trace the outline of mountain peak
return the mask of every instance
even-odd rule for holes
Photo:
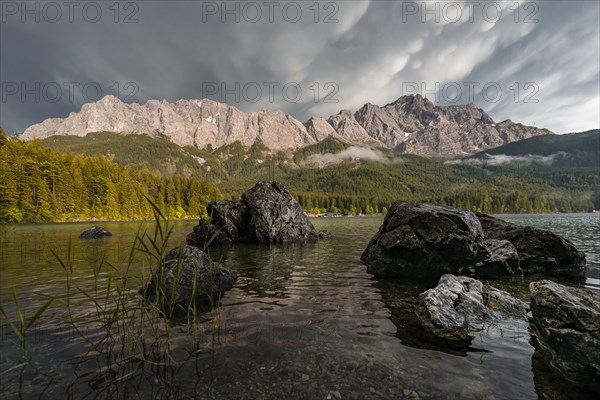
[[[112,95],[106,95],[100,99],[97,103],[98,104],[106,105],[111,104],[122,104],[123,102],[118,98]]]

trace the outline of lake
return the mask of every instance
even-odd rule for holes
[[[545,372],[532,365],[533,348],[530,344],[526,325],[499,330],[492,326],[480,333],[467,350],[446,349],[422,340],[412,312],[413,297],[427,288],[418,284],[377,280],[367,273],[359,257],[383,219],[379,217],[312,219],[317,228],[332,231],[334,238],[311,244],[268,246],[239,245],[222,254],[213,254],[238,273],[237,285],[211,310],[201,310],[194,322],[175,318],[169,322],[145,319],[143,310],[134,314],[123,307],[140,308],[138,291],[156,264],[140,253],[133,256],[131,266],[126,266],[137,231],[153,232],[153,223],[113,222],[99,223],[114,235],[94,242],[78,239],[77,235],[94,224],[80,223],[0,226],[0,300],[5,311],[16,322],[17,310],[23,313],[25,324],[52,295],[53,301],[41,317],[25,332],[26,353],[4,317],[0,323],[0,375],[3,398],[175,398],[256,399],[264,398],[351,399],[379,398],[386,399],[535,399],[548,389]],[[600,214],[560,215],[502,215],[502,219],[549,229],[573,241],[587,256],[586,286],[600,287]],[[491,283],[526,300],[528,283],[542,277],[510,277]],[[183,244],[197,221],[177,221],[168,248]],[[118,279],[128,267],[128,282]],[[51,249],[64,261],[63,269]],[[30,362],[15,369],[25,358]],[[104,298],[108,286],[115,288]],[[96,268],[104,258],[103,269]]]

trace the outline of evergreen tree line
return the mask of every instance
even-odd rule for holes
[[[151,200],[171,218],[177,218],[206,216],[206,206],[209,201],[223,198],[218,188],[207,182],[178,175],[166,176],[144,169],[138,170],[114,164],[103,157],[91,157],[48,149],[42,146],[39,141],[25,142],[9,140],[0,131],[0,221],[9,222],[36,221],[64,221],[84,219],[133,220],[152,218],[152,209],[145,197]]]
[[[216,150],[188,148],[184,150],[164,138],[151,138],[144,135],[122,135],[111,133],[98,133],[83,138],[66,136],[25,143],[8,140],[0,133],[0,221],[59,221],[81,219],[143,219],[152,217],[150,206],[143,196],[149,197],[171,218],[206,216],[206,202],[223,196],[235,200],[258,181],[276,180],[286,184],[304,209],[311,213],[334,212],[373,215],[385,214],[395,200],[429,202],[488,213],[586,212],[600,209],[600,177],[596,166],[482,166],[463,164],[449,164],[441,160],[409,155],[385,163],[346,161],[321,168],[294,164],[287,153],[272,154],[260,143],[246,149],[239,143],[230,144]],[[299,150],[293,158],[303,159],[314,153],[328,152],[337,149],[338,143],[331,141]]]
[[[481,190],[449,194],[443,196],[421,197],[409,196],[396,199],[385,198],[337,195],[331,195],[320,193],[298,193],[294,195],[302,207],[309,213],[318,214],[329,212],[371,215],[385,215],[395,200],[401,200],[417,202],[427,202],[451,207],[467,209],[479,212],[492,214],[515,213],[525,213],[588,212],[595,208],[595,203],[600,200],[596,198],[577,198],[566,196],[549,197],[537,193],[529,194],[518,191],[507,192],[485,189]]]
[[[205,149],[190,147],[181,148],[160,135],[155,138],[144,135],[124,135],[106,132],[89,134],[85,137],[55,136],[42,140],[42,145],[59,150],[70,148],[75,153],[103,156],[114,163],[141,169],[147,168],[164,175],[180,174],[211,182],[218,187],[226,198],[235,200],[258,181],[275,180],[282,182],[297,196],[306,211],[314,213],[327,211],[369,214],[380,214],[396,200],[426,201],[495,213],[546,212],[585,212],[600,208],[600,176],[598,168],[597,134],[590,139],[585,134],[550,136],[542,141],[555,141],[559,139],[561,143],[545,152],[540,143],[532,149],[542,154],[553,154],[560,150],[564,155],[551,165],[511,163],[496,165],[480,165],[472,162],[464,162],[405,154],[399,155],[391,150],[379,149],[385,156],[383,162],[370,162],[363,160],[349,160],[325,166],[304,163],[313,155],[336,153],[349,146],[332,138],[297,150],[272,153],[260,142],[248,148],[237,142],[214,149],[210,146]]]

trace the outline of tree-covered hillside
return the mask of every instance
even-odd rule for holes
[[[472,157],[479,160],[486,157],[503,155],[515,157],[536,156],[546,157],[555,155],[552,161],[552,166],[565,166],[600,167],[600,130],[591,130],[586,132],[557,135],[546,135],[534,137],[505,145],[478,153]],[[520,158],[521,162],[527,162],[531,163],[536,161],[536,159],[529,160],[526,158]]]
[[[193,147],[183,149],[165,136],[161,135],[155,137],[134,134],[126,135],[109,132],[88,133],[85,137],[73,136],[52,136],[41,141],[44,147],[62,151],[69,150],[75,153],[91,156],[101,156],[120,165],[130,166],[139,169],[144,168],[165,174],[180,174],[186,176],[197,176],[203,174],[203,157],[211,156],[210,152],[204,152]]]
[[[247,150],[238,142],[216,149],[180,148],[164,137],[153,138],[143,135],[122,135],[111,133],[97,133],[83,137],[57,136],[41,141],[44,146],[88,154],[100,155],[114,163],[148,168],[162,174],[182,174],[211,182],[217,186],[226,198],[238,198],[241,193],[261,180],[278,180],[287,185],[308,212],[336,211],[371,214],[384,212],[394,200],[429,201],[493,213],[532,212],[586,212],[600,208],[600,172],[597,166],[586,164],[542,164],[513,162],[509,159],[501,163],[473,163],[466,160],[454,160],[398,154],[391,151],[374,150],[383,154],[380,161],[366,161],[356,151],[357,156],[322,165],[305,163],[310,158],[335,155],[348,150],[349,145],[330,138],[319,144],[306,147],[295,152],[272,153],[263,144],[257,143]],[[589,140],[588,133],[571,135],[570,144]],[[572,152],[575,147],[586,150],[593,157],[595,153],[593,146],[579,145],[566,149]],[[533,138],[522,142],[552,141],[556,134],[549,137]],[[554,145],[549,154],[564,150],[565,146]]]
[[[334,138],[330,136],[320,142],[298,149],[295,153],[293,158],[295,163],[300,163],[305,160],[312,155],[332,153],[333,154],[338,153],[350,147],[350,145]]]
[[[152,171],[117,165],[102,157],[92,157],[46,149],[39,141],[27,142],[8,140],[0,131],[0,221],[16,222],[27,221],[61,221],[81,219],[100,219],[123,220],[152,218],[152,209],[145,197],[151,199],[168,215],[175,218],[205,216],[207,201],[223,198],[218,189],[208,182],[176,175],[164,176]]]

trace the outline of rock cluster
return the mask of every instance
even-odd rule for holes
[[[212,245],[228,245],[239,242],[274,244],[295,242],[332,237],[326,230],[318,233],[287,188],[278,182],[260,182],[244,193],[239,201],[214,201],[209,203],[207,209],[211,220],[201,219],[199,223],[187,237],[188,246],[173,249],[164,258],[148,286],[141,291],[148,297],[164,302],[188,305],[191,300],[210,300],[211,304],[224,292],[232,288],[236,279],[236,274],[215,262],[202,250]]]
[[[439,279],[437,286],[420,294],[415,304],[415,311],[422,327],[439,340],[461,346],[468,345],[486,323],[497,331],[527,324],[528,305],[506,293],[465,275],[481,278],[492,278],[504,275],[542,273],[564,273],[581,276],[585,267],[585,255],[566,239],[547,231],[508,223],[487,215],[429,204],[414,204],[397,200],[389,210],[380,229],[371,240],[361,257],[369,272],[379,277],[389,277],[413,280],[423,278]],[[571,382],[582,382],[587,385],[600,381],[600,315],[599,294],[564,287],[545,281],[531,285],[533,320],[537,343],[557,371]]]
[[[225,245],[240,242],[272,244],[298,242],[317,239],[319,235],[300,206],[285,186],[277,182],[259,182],[254,187],[243,193],[239,201],[216,201],[210,202],[207,209],[211,221],[202,220],[187,237],[188,244],[204,248],[208,245]]]
[[[487,278],[502,275],[541,273],[563,273],[581,276],[585,268],[585,256],[569,241],[549,231],[515,225],[490,216],[469,211],[428,204],[414,204],[397,200],[389,210],[380,229],[370,241],[361,258],[367,266],[369,272],[377,276],[400,277],[410,279],[429,277],[437,279],[445,273],[469,275],[482,278]]]

